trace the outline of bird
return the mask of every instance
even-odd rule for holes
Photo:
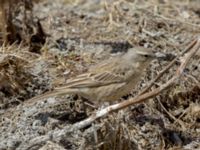
[[[108,102],[115,101],[119,100],[122,96],[124,96],[130,93],[141,79],[141,78],[145,71],[148,67],[152,60],[165,58],[165,53],[156,52],[151,49],[142,47],[135,47],[127,50],[127,52],[122,53],[116,56],[114,56],[107,60],[99,63],[87,70],[88,72],[78,75],[77,76],[67,80],[66,84],[62,86],[56,88],[51,91],[45,93],[34,97],[29,100],[31,101],[35,101],[61,95],[72,95],[76,94],[86,99],[94,104],[98,104],[104,102]]]

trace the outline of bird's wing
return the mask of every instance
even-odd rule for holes
[[[57,88],[55,89],[70,88],[79,88],[86,87],[84,88],[90,87],[94,87],[107,85],[113,83],[118,83],[124,80],[123,77],[113,74],[109,72],[101,72],[103,73],[95,74],[90,73],[80,75],[74,78],[69,80],[69,82],[67,82],[65,86]]]
[[[123,79],[121,76],[115,75],[109,72],[101,72],[103,73],[95,74],[89,73],[80,75],[72,79],[71,78],[69,82],[67,82],[65,86],[58,87],[53,90],[48,92],[34,97],[27,102],[32,104],[36,102],[39,100],[47,98],[53,96],[65,94],[72,94],[77,92],[77,89],[75,88],[79,88],[96,87],[106,85],[111,83],[115,83],[123,81]]]
[[[55,89],[72,88],[79,88],[86,87],[84,88],[90,87],[94,87],[108,85],[108,84],[124,82],[125,80],[125,79],[124,75],[123,75],[118,72],[122,70],[118,68],[116,72],[116,66],[114,66],[111,64],[107,64],[105,65],[97,66],[96,68],[92,70],[87,73],[79,75],[74,78],[69,80],[65,85],[65,86],[57,88]],[[117,63],[116,65],[118,65]]]

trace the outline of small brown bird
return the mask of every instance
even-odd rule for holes
[[[128,52],[122,54],[112,58],[93,67],[86,73],[76,76],[75,78],[69,79],[65,86],[60,87],[56,88],[52,91],[43,94],[32,98],[31,101],[39,100],[53,96],[56,96],[66,94],[77,94],[86,99],[92,102],[97,103],[105,101],[114,101],[129,93],[135,86],[140,79],[145,70],[153,59],[158,58],[163,58],[166,56],[161,53],[155,53],[150,49],[145,48],[141,47],[135,47],[137,48],[132,48],[128,50]]]

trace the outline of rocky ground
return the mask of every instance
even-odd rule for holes
[[[37,18],[40,22],[43,31],[47,39],[42,44],[41,49],[31,49],[30,45],[17,44],[7,45],[2,44],[0,52],[0,138],[0,150],[13,149],[24,150],[22,149],[41,150],[54,149],[58,150],[71,149],[127,150],[132,149],[136,149],[140,150],[147,149],[155,150],[159,149],[174,150],[189,150],[200,149],[200,53],[193,57],[180,80],[175,84],[157,96],[146,101],[129,107],[97,120],[92,125],[80,130],[75,131],[68,134],[61,134],[64,130],[89,116],[96,111],[84,103],[82,98],[75,95],[69,95],[57,97],[52,97],[45,100],[29,104],[27,102],[30,98],[65,84],[67,79],[87,71],[89,67],[109,58],[119,52],[127,51],[128,47],[141,46],[151,48],[155,50],[177,56],[186,48],[189,43],[199,36],[200,30],[200,2],[196,0],[121,0],[42,0],[33,3],[32,14],[33,20]],[[154,79],[165,66],[171,62],[167,61],[159,62],[155,60],[146,71],[145,75],[135,89],[128,95],[122,98],[122,101],[134,96],[146,86],[153,79]],[[156,82],[152,89],[161,85],[173,76],[179,64],[178,61],[170,70],[166,72],[160,80]]]

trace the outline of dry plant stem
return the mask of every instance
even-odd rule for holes
[[[61,137],[71,133],[72,132],[74,132],[79,129],[82,129],[87,126],[92,124],[95,120],[104,116],[114,111],[120,110],[131,105],[143,102],[148,99],[154,97],[164,90],[168,88],[174,84],[181,76],[185,68],[192,56],[194,56],[198,49],[200,49],[200,36],[198,39],[192,42],[188,48],[190,48],[190,51],[186,50],[189,51],[184,55],[180,61],[181,63],[175,75],[169,80],[164,84],[150,92],[146,93],[130,99],[126,101],[124,101],[120,103],[109,106],[103,109],[98,111],[92,115],[88,118],[71,126],[67,126],[65,127],[61,130],[53,131],[50,132],[46,135],[38,137],[32,139],[27,143],[19,146],[18,149],[29,149],[34,146],[36,145],[40,145],[41,144],[46,142],[44,141],[52,140],[56,139],[57,140]]]
[[[192,79],[195,83],[197,86],[198,87],[200,88],[200,83],[194,76],[187,74],[189,75],[185,75],[186,77]]]
[[[178,122],[180,126],[181,126],[183,131],[186,131],[186,128],[184,122],[178,118],[177,120],[176,117],[175,117],[168,111],[167,110],[163,105],[159,99],[158,101],[161,107],[165,112],[166,113],[168,113],[166,114],[176,122]]]

